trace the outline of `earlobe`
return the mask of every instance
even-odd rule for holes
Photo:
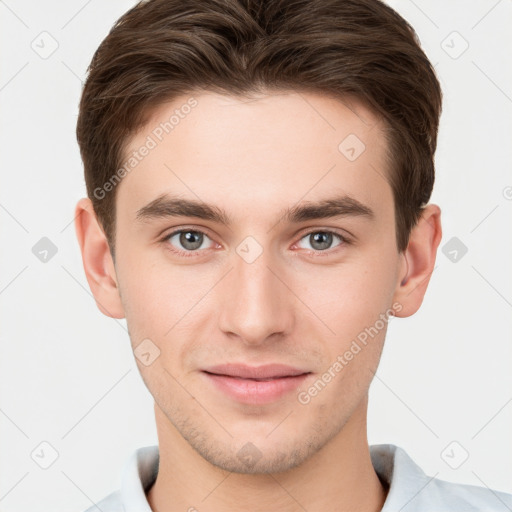
[[[395,316],[406,317],[413,315],[422,304],[435,264],[437,249],[442,238],[441,213],[440,207],[434,204],[429,204],[424,209],[418,222],[411,232],[408,247],[403,255],[405,271],[401,271],[393,299],[402,305],[400,312]]]
[[[82,256],[84,269],[88,283],[97,305],[101,312],[107,316],[114,318],[124,318],[124,311],[122,305],[114,266],[107,239],[101,226],[98,221],[90,199],[84,198],[77,203],[75,211],[75,229]]]

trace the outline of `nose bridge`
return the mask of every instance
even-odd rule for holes
[[[257,244],[252,240],[246,240],[239,245],[233,255],[233,269],[228,275],[222,287],[223,306],[220,318],[220,328],[226,333],[231,333],[240,337],[245,343],[256,344],[263,343],[270,335],[278,333],[287,333],[293,317],[292,306],[288,297],[289,293],[283,283],[276,276],[279,272],[276,258],[272,258],[271,251]]]

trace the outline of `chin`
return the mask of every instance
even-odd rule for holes
[[[241,474],[265,474],[286,472],[300,465],[306,461],[328,443],[335,433],[329,435],[325,430],[323,433],[315,432],[300,437],[294,429],[295,439],[291,437],[292,432],[281,433],[281,436],[271,439],[272,435],[251,436],[246,434],[243,438],[236,437],[229,440],[225,439],[214,441],[203,433],[202,435],[195,435],[190,431],[181,432],[183,436],[196,452],[209,463],[225,471]],[[287,442],[282,440],[287,438]]]

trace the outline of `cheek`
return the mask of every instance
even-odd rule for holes
[[[303,390],[302,403],[310,404],[317,413],[323,406],[334,413],[333,422],[344,421],[366,393],[378,366],[384,343],[387,327],[387,321],[390,317],[391,281],[386,273],[385,266],[362,266],[351,266],[323,282],[323,291],[316,287],[305,300],[317,305],[315,312],[334,333],[321,337],[323,366],[312,388]],[[318,333],[324,328],[318,323]]]
[[[182,265],[173,265],[161,254],[147,254],[132,255],[124,260],[118,271],[122,301],[133,346],[148,337],[161,345],[176,337],[176,334],[189,325],[193,325],[198,318],[207,313],[205,309],[207,301],[203,299],[209,295],[212,284],[216,282],[216,270],[208,266]]]
[[[347,262],[336,268],[332,267],[316,271],[314,277],[310,272],[307,284],[303,281],[302,294],[304,302],[309,305],[312,311],[329,326],[338,342],[346,341],[356,336],[361,330],[374,324],[389,308],[394,289],[392,267],[390,261],[382,258],[376,259],[366,258],[358,262]]]
[[[117,272],[119,283],[120,293],[131,338],[134,345],[142,339],[147,338],[161,338],[172,326],[175,321],[173,312],[180,308],[183,301],[183,293],[179,285],[169,273],[169,268],[165,271],[159,268],[153,263],[142,258],[131,257],[124,259]]]

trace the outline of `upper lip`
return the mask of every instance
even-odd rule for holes
[[[297,376],[310,372],[290,366],[281,364],[271,364],[259,366],[250,366],[243,364],[232,364],[227,364],[212,366],[205,369],[203,371],[214,374],[241,378],[258,379],[278,378],[282,377]]]

